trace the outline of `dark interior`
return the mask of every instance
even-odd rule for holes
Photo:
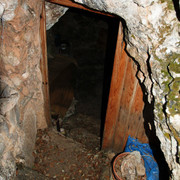
[[[60,115],[62,123],[56,122],[58,132],[61,127],[65,128],[67,137],[70,136],[81,142],[82,131],[86,131],[98,139],[97,142],[100,146],[100,139],[102,136],[107,104],[113,64],[116,42],[118,26],[118,20],[113,18],[100,15],[81,10],[73,9],[69,9],[51,29],[47,31],[48,64],[49,72],[51,111],[52,118],[56,121]],[[80,131],[80,136],[76,137],[77,133],[72,131]],[[67,113],[68,109],[71,105],[71,113]],[[75,110],[72,111],[75,104]],[[87,143],[93,145],[93,142]]]

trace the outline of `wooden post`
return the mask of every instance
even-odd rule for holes
[[[127,54],[125,51],[125,45],[123,41],[123,35],[122,26],[120,22],[119,29],[115,54],[113,70],[110,90],[108,103],[106,115],[104,132],[102,145],[102,149],[109,149],[113,150],[117,152],[123,152],[128,136],[130,135],[135,138],[138,138],[142,143],[148,142],[147,137],[145,133],[144,127],[143,110],[144,104],[143,100],[143,96],[141,88],[135,75],[137,70],[136,66],[131,58]]]
[[[49,127],[51,125],[50,114],[50,107],[49,94],[49,90],[48,73],[48,69],[47,54],[47,50],[46,33],[46,22],[45,5],[45,1],[43,1],[42,4],[42,12],[40,18],[40,32],[41,42],[42,56],[40,62],[40,67],[42,75],[42,86],[44,98],[44,109],[45,113],[46,121]]]
[[[125,52],[124,51],[123,35],[123,31],[121,22],[119,22],[119,28],[118,32],[116,48],[114,60],[113,71],[112,75],[110,91],[109,96],[108,104],[107,108],[106,117],[105,123],[103,140],[102,147],[104,149],[109,149],[113,144],[114,133],[116,128],[116,124],[119,115],[120,101],[122,94],[123,87],[124,81],[125,76],[124,76],[127,66],[127,62],[125,58],[123,57]]]

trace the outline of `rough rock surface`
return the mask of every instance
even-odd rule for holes
[[[161,147],[169,167],[172,171],[172,179],[179,179],[180,175],[179,152],[180,135],[179,134],[180,121],[179,108],[179,96],[180,60],[180,40],[178,15],[177,8],[179,4],[171,1],[157,0],[148,0],[144,1],[138,0],[128,0],[130,1],[122,0],[75,0],[76,2],[84,4],[92,8],[112,13],[120,16],[126,21],[127,29],[125,38],[127,43],[127,50],[138,63],[139,67],[138,77],[145,86],[147,90],[148,99],[149,103],[154,103],[154,110],[156,131],[157,135],[161,142]],[[176,9],[173,8],[176,4]]]
[[[21,1],[15,0],[1,0],[0,5],[0,16],[1,20],[0,31],[0,158],[0,179],[13,179],[16,172],[16,163],[24,163],[29,166],[33,164],[32,152],[34,148],[37,128],[43,128],[47,127],[44,115],[44,109],[43,105],[44,103],[42,91],[42,84],[40,68],[41,49],[40,38],[40,16],[42,4],[42,1],[26,0]]]
[[[63,7],[59,5],[47,2],[45,2],[46,14],[46,29],[48,30],[59,20],[61,16],[63,16],[68,9],[68,8]]]

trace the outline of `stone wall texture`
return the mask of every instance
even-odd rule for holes
[[[0,32],[0,137],[0,179],[13,179],[16,171],[16,163],[24,163],[28,166],[33,165],[33,158],[32,154],[34,147],[37,128],[43,128],[47,127],[44,115],[44,101],[42,91],[42,80],[40,68],[41,51],[40,28],[40,15],[42,7],[42,1],[36,0],[1,0],[0,5],[0,15],[1,19]]]
[[[39,64],[41,57],[40,34],[39,36],[40,22],[40,16],[42,5],[42,1],[36,0],[1,0],[0,5],[0,17],[1,21],[0,30],[0,137],[0,179],[11,179],[15,175],[16,163],[26,163],[26,165],[31,165],[33,161],[32,152],[36,134],[36,129],[46,127],[43,105],[44,103],[42,89],[42,82]],[[180,58],[180,25],[178,19],[178,13],[174,7],[173,1],[178,7],[177,1],[166,0],[74,0],[77,2],[98,10],[112,13],[117,15],[124,19],[126,23],[125,39],[127,44],[127,49],[130,54],[136,61],[139,67],[138,76],[141,83],[145,85],[149,103],[154,103],[154,119],[157,135],[161,143],[161,147],[172,174],[172,179],[180,179],[179,149],[180,137],[179,131],[180,129],[179,100]],[[57,19],[55,18],[54,23],[65,12],[65,8],[60,10],[55,10]],[[53,23],[47,26],[49,29]],[[52,21],[47,19],[47,22]]]
[[[63,7],[52,3],[46,2],[45,1],[46,15],[46,30],[48,30],[59,20],[61,16],[63,16],[68,9],[68,8]]]

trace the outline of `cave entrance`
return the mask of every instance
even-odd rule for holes
[[[101,124],[103,125],[102,120],[102,116],[105,117],[105,111],[106,107],[101,104],[107,104],[108,90],[110,85],[110,80],[114,56],[119,20],[112,18],[73,8],[70,8],[51,29],[46,32],[47,36],[47,45],[48,67],[49,76],[50,108],[51,116],[57,125],[57,131],[63,131],[69,137],[81,142],[82,142],[88,146],[96,148],[100,144]],[[112,46],[107,47],[109,40]],[[103,75],[109,73],[108,77]],[[107,70],[103,70],[105,66]],[[103,95],[106,93],[107,96]]]
[[[102,148],[107,149],[112,149],[118,152],[122,151],[126,143],[128,135],[138,138],[142,142],[147,142],[147,138],[145,134],[143,122],[143,95],[137,79],[135,76],[137,71],[134,63],[130,57],[125,53],[125,44],[123,40],[123,34],[122,25],[119,19],[113,18],[111,14],[106,14],[107,16],[102,16],[90,14],[85,11],[78,11],[74,9],[68,11],[50,31],[47,31],[47,40],[48,48],[46,48],[45,14],[43,10],[41,21],[41,32],[43,56],[41,63],[41,69],[43,78],[43,82],[45,102],[45,108],[47,115],[47,121],[50,125],[50,112],[54,119],[68,117],[67,112],[69,112],[69,107],[72,109],[76,103],[76,112],[73,116],[76,120],[73,123],[72,118],[69,124],[61,120],[65,124],[65,128],[70,128],[72,138],[78,135],[79,131],[72,131],[71,126],[75,124],[76,128],[86,129],[92,133],[102,137],[103,131]],[[76,7],[90,11],[94,11],[86,8],[83,6],[72,2],[68,0],[62,2],[57,0],[51,2],[70,7]],[[87,141],[89,145],[93,146],[94,142]],[[89,140],[93,137],[86,133]],[[61,123],[58,122],[58,129],[60,130]],[[101,12],[96,11],[99,14],[105,14]],[[100,141],[97,137],[97,141],[100,145]],[[69,19],[71,15],[74,19]],[[49,78],[48,75],[48,67],[49,69]],[[49,110],[49,103],[51,107]]]

